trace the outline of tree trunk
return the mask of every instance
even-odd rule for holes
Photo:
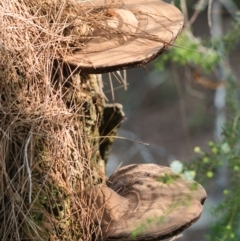
[[[100,155],[100,139],[99,128],[103,132],[109,119],[104,121],[103,113],[106,117],[104,98],[100,84],[95,75],[83,75],[70,73],[66,76],[56,74],[51,86],[43,86],[41,81],[33,84],[9,82],[1,80],[0,126],[1,130],[0,153],[0,176],[1,180],[0,199],[0,237],[1,241],[10,240],[93,240],[98,238],[100,234],[99,226],[94,224],[95,217],[88,214],[90,209],[84,195],[84,190],[96,183],[103,182],[105,177],[103,156],[110,143],[103,147]],[[96,209],[95,215],[101,215],[101,211]],[[118,119],[116,123],[122,119],[122,113]]]

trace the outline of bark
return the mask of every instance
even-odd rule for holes
[[[104,97],[102,93],[101,85],[94,75],[83,75],[70,73],[65,76],[56,74],[49,89],[43,87],[42,82],[27,85],[11,82],[2,82],[1,91],[1,116],[0,128],[5,135],[1,134],[0,153],[1,160],[0,165],[0,176],[1,180],[0,199],[0,237],[1,241],[10,240],[85,240],[93,240],[98,239],[100,232],[100,227],[94,223],[95,217],[89,216],[89,210],[93,208],[88,206],[88,202],[85,198],[84,191],[94,184],[104,182],[105,176],[105,169],[106,152],[114,137],[100,138],[100,131],[107,135],[111,134],[111,129],[107,128],[107,124],[111,123],[111,117],[106,114]],[[113,119],[113,125],[119,125],[122,115],[120,110],[118,118]],[[116,108],[112,108],[110,116],[114,116]],[[47,92],[51,92],[50,97],[46,102]],[[104,145],[100,152],[100,144],[107,140]],[[32,100],[38,97],[40,101],[36,103]],[[97,209],[94,215],[101,215]],[[29,88],[35,90],[30,92]]]

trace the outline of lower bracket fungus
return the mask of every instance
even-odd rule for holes
[[[97,209],[102,210],[102,216],[99,218],[104,240],[138,240],[150,240],[148,241],[160,240],[171,237],[183,231],[197,221],[201,215],[204,201],[207,195],[203,187],[194,181],[186,181],[180,176],[173,173],[170,168],[152,164],[134,164],[118,169],[109,179],[106,185],[98,185],[89,190],[88,194],[96,210]]]

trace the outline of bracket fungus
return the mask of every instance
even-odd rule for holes
[[[183,231],[199,219],[202,211],[202,206],[206,197],[206,193],[203,187],[195,182],[185,180],[180,176],[173,173],[170,168],[161,166],[154,164],[134,164],[118,169],[109,179],[106,186],[102,184],[95,186],[88,191],[89,196],[96,209],[103,209],[103,211],[100,223],[104,240],[160,240],[171,237]]]
[[[83,44],[83,48],[75,53],[64,56],[64,61],[75,68],[81,69],[81,71],[89,73],[100,73],[113,71],[143,65],[155,58],[170,46],[181,31],[183,26],[183,15],[177,8],[160,0],[93,0],[95,1],[82,4],[82,8],[86,8],[86,11],[95,11],[101,15],[101,20],[95,19],[95,28],[92,24],[93,31],[92,35],[87,36],[87,40]]]

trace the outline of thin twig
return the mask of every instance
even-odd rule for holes
[[[31,170],[28,158],[28,148],[30,141],[32,137],[32,132],[30,132],[30,134],[27,139],[26,142],[24,149],[24,158],[25,162],[28,175],[29,181],[29,203],[31,203],[32,189],[32,177]]]

